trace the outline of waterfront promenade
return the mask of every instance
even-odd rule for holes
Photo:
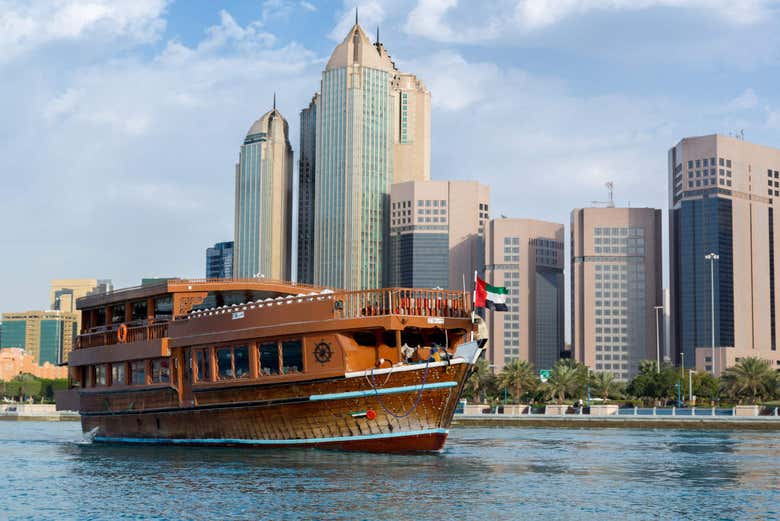
[[[57,411],[54,404],[32,404],[13,403],[9,404],[0,404],[0,421],[80,421],[80,415],[74,411]]]

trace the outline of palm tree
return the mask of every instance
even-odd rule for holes
[[[511,393],[513,398],[514,403],[519,403],[522,396],[526,393],[533,392],[538,385],[539,381],[532,367],[528,361],[518,359],[514,359],[505,367],[498,376],[499,389]]]
[[[597,373],[592,373],[591,382],[592,387],[599,397],[606,401],[609,397],[609,395],[617,392],[619,384],[615,379],[612,373],[606,372],[595,372]]]
[[[745,398],[751,405],[759,400],[769,398],[775,393],[777,385],[777,375],[764,360],[753,357],[743,359],[733,367],[727,369],[722,376],[722,386],[727,394],[740,402]]]
[[[552,396],[556,398],[559,404],[563,403],[567,396],[574,396],[582,387],[584,382],[585,374],[578,363],[566,360],[559,360],[553,367],[549,378],[547,384]]]
[[[487,359],[481,358],[475,364],[471,374],[465,384],[464,395],[478,399],[480,403],[484,403],[489,392],[495,385],[496,376],[491,372]]]

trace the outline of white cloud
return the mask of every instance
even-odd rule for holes
[[[48,43],[60,41],[69,41],[96,37],[123,40],[127,42],[148,42],[159,38],[165,26],[163,16],[168,0],[137,0],[118,2],[107,0],[0,0],[0,61],[10,59]]]
[[[755,92],[752,88],[747,88],[738,96],[729,102],[727,106],[729,110],[741,110],[754,108],[758,105],[759,99]]]

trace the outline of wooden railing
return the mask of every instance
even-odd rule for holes
[[[367,290],[335,293],[333,297],[336,303],[337,312],[340,305],[343,318],[355,318],[396,314],[420,316],[466,318],[470,316],[472,308],[469,294],[461,291],[455,291],[401,288]]]
[[[168,328],[168,323],[164,322],[155,324],[128,328],[126,342],[133,342],[150,340],[163,338],[167,336]],[[108,331],[79,335],[75,341],[75,349],[101,346],[119,344],[117,332],[117,328]]]

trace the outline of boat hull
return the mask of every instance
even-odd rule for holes
[[[92,396],[85,402],[92,406],[82,412],[82,430],[93,435],[96,442],[235,446],[250,447],[309,447],[376,452],[405,452],[438,451],[443,448],[454,412],[471,364],[463,359],[450,363],[421,364],[388,370],[347,374],[343,377],[324,380],[272,385],[253,382],[231,387],[213,387],[194,390],[193,404],[185,406],[178,404],[176,391],[171,388],[157,390],[155,394],[136,395],[119,392]]]

